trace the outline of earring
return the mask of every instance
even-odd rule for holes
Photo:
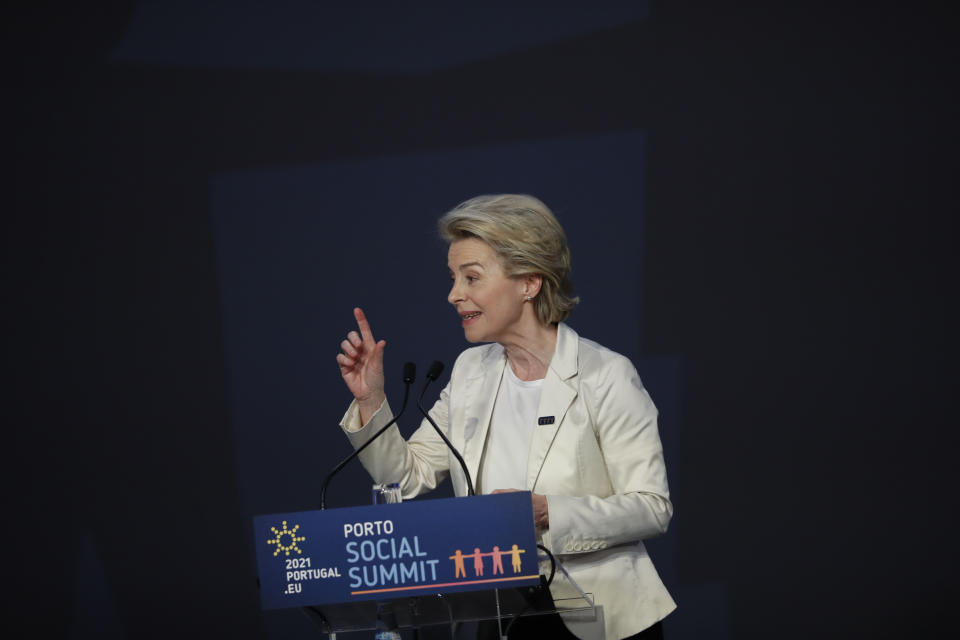
[[[528,302],[533,300],[533,298],[529,295],[525,297],[525,300],[528,301]]]

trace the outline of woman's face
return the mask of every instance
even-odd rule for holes
[[[457,308],[468,342],[499,342],[509,336],[512,328],[517,326],[523,314],[525,297],[529,284],[523,278],[511,278],[506,275],[494,251],[488,244],[476,238],[466,238],[452,243],[449,248],[448,263],[452,284],[447,300]]]

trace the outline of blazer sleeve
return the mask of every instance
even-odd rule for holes
[[[612,490],[611,495],[586,495],[578,496],[548,495],[549,528],[543,537],[555,553],[581,553],[645,539],[666,532],[674,508],[670,501],[663,453],[657,426],[657,411],[632,364],[626,357],[616,355],[610,362],[606,362],[594,376],[585,376],[580,389],[595,430],[602,458]]]
[[[409,499],[434,489],[446,476],[449,470],[448,449],[431,425],[424,419],[409,440],[405,441],[396,425],[392,426],[358,456],[360,461],[376,483],[400,482],[403,499]],[[394,417],[386,400],[365,425],[361,424],[357,402],[353,400],[340,424],[354,448],[358,448],[371,438]],[[444,433],[448,433],[449,418],[449,383],[443,390],[429,413]]]

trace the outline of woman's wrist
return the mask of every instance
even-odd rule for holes
[[[373,416],[382,406],[385,399],[385,394],[381,392],[362,399],[357,399],[359,412],[362,424],[366,425]]]

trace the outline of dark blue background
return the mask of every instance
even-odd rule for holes
[[[589,254],[574,266],[584,302],[570,322],[586,336],[608,336],[608,345],[638,360],[636,329],[641,313],[644,135],[637,132],[526,143],[486,145],[469,149],[383,156],[334,164],[229,172],[214,177],[211,188],[231,411],[238,453],[239,485],[251,515],[278,508],[278,499],[291,506],[315,504],[318,471],[351,451],[337,424],[351,398],[332,359],[347,331],[356,328],[351,309],[358,304],[366,310],[376,336],[389,340],[385,356],[393,403],[398,409],[403,392],[399,373],[405,360],[419,364],[421,380],[432,359],[446,362],[448,370],[427,402],[436,397],[457,355],[467,346],[457,314],[445,299],[449,288],[445,246],[436,230],[437,217],[472,193],[528,192],[554,203],[567,227],[573,251]],[[340,479],[330,495],[333,504],[353,485],[347,505],[368,500],[368,483],[358,468],[357,474]],[[406,433],[420,422],[415,416],[400,423]]]
[[[670,638],[926,637],[948,619],[957,596],[953,464],[957,440],[953,412],[956,126],[952,96],[954,27],[935,5],[662,2],[565,9],[544,3],[486,4],[456,12],[437,2],[406,11],[369,5],[354,9],[318,3],[78,3],[63,7],[41,3],[6,13],[2,25],[6,167],[3,190],[7,463],[4,469],[10,619],[41,637],[304,637],[307,620],[258,610],[248,514],[305,508],[329,463],[348,451],[335,426],[346,400],[332,359],[354,303],[368,305],[396,372],[403,360],[453,359],[460,335],[447,308],[443,246],[434,239],[433,219],[458,200],[494,189],[531,191],[552,205],[570,232],[582,305],[570,320],[575,329],[632,357],[661,410],[676,517],[650,551],[681,606],[666,624]],[[243,282],[224,277],[225,238],[252,231],[260,245],[233,244]],[[331,485],[339,504],[369,499],[359,470]],[[275,458],[262,478],[247,456],[258,447]],[[237,372],[263,364],[256,377],[237,380]],[[329,248],[353,253],[339,263]]]

